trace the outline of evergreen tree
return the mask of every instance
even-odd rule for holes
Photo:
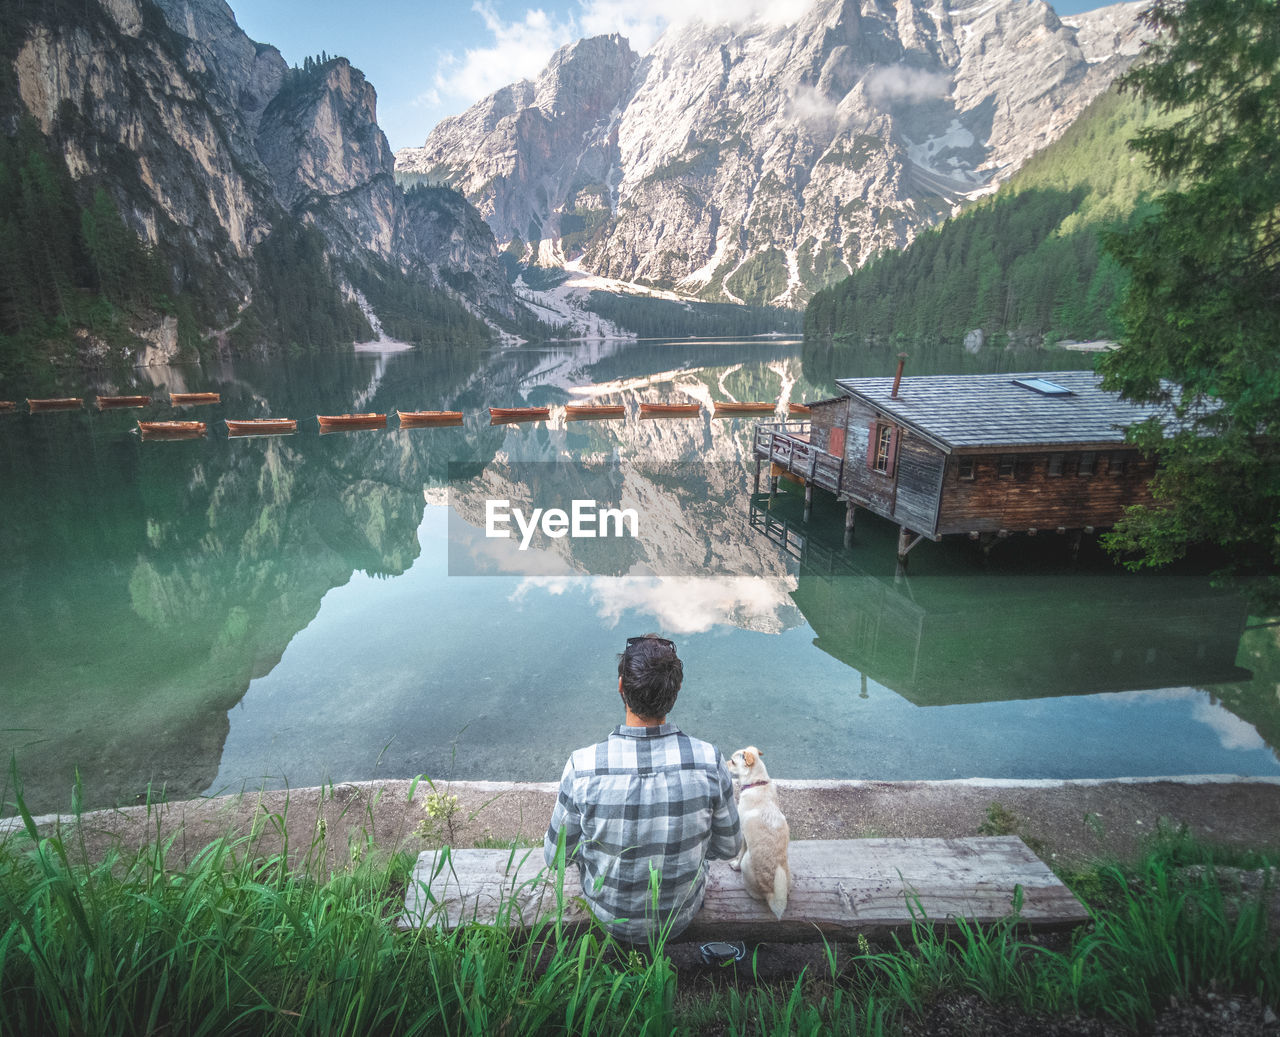
[[[122,300],[128,296],[137,294],[138,280],[141,276],[141,252],[137,238],[124,224],[114,203],[101,187],[95,191],[91,206],[81,213],[81,226],[83,239],[100,291],[111,299]]]
[[[1159,32],[1152,58],[1125,76],[1125,84],[1180,117],[1169,125],[1142,131],[1133,143],[1155,172],[1175,185],[1160,196],[1157,212],[1126,233],[1111,236],[1109,247],[1129,276],[1122,346],[1101,364],[1106,386],[1131,399],[1165,404],[1176,429],[1166,438],[1155,420],[1130,431],[1134,441],[1160,454],[1162,466],[1153,483],[1154,505],[1131,510],[1109,539],[1112,548],[1137,552],[1137,564],[1158,565],[1181,556],[1192,541],[1209,541],[1228,549],[1231,570],[1261,608],[1280,608],[1280,356],[1275,333],[1280,324],[1280,11],[1275,0],[1158,0],[1146,15]]]
[[[833,340],[812,345],[809,355],[824,347],[835,353],[876,343],[958,344],[970,329],[982,328],[991,342],[1034,341],[1050,338],[1117,338],[1120,328],[1109,307],[1122,291],[1125,272],[1115,261],[1102,262],[1101,230],[1124,222],[1141,202],[1142,192],[1155,189],[1156,178],[1126,154],[1123,145],[1153,113],[1151,107],[1136,97],[1111,92],[1101,95],[1057,142],[1036,155],[992,197],[976,203],[940,227],[921,233],[907,249],[878,256],[843,282],[816,294],[805,317],[805,335]]]

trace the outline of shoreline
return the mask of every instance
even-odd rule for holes
[[[1280,846],[1280,778],[1219,775],[1111,779],[956,779],[937,781],[775,779],[793,839],[884,837],[956,837],[986,834],[1017,834],[1050,865],[1069,867],[1100,859],[1133,857],[1163,826],[1182,826],[1206,843],[1242,847]],[[233,795],[87,812],[79,817],[55,813],[34,818],[42,834],[69,828],[90,857],[171,837],[178,857],[188,859],[218,837],[252,837],[256,852],[282,852],[311,861],[318,845],[333,868],[345,866],[357,849],[415,853],[441,845],[539,845],[559,786],[554,782],[459,781],[434,783],[402,779],[340,783],[313,788],[249,791]],[[25,831],[21,817],[0,818],[0,838]]]

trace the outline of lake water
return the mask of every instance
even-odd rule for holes
[[[601,737],[620,719],[615,660],[627,636],[654,630],[677,640],[687,678],[672,720],[728,751],[754,742],[780,778],[1093,777],[1198,773],[1280,774],[1280,659],[1275,630],[1208,582],[1206,565],[1133,575],[1117,568],[1088,543],[1074,565],[1061,537],[1009,540],[986,561],[969,542],[918,545],[906,577],[896,571],[896,529],[862,514],[853,547],[843,548],[843,508],[820,495],[807,525],[797,494],[752,498],[751,433],[758,418],[641,420],[637,399],[815,399],[834,394],[828,372],[804,365],[797,341],[655,342],[534,346],[470,357],[358,354],[272,363],[144,371],[114,391],[220,390],[222,404],[181,413],[210,421],[205,440],[140,442],[134,419],[174,417],[171,410],[0,415],[0,753],[15,757],[34,811],[66,809],[78,769],[88,805],[134,802],[150,785],[173,797],[383,777],[556,780],[569,750]],[[537,537],[527,553],[484,536],[484,499],[542,502],[568,490],[635,505],[647,528],[623,543]],[[596,397],[628,403],[624,420],[489,425],[487,406],[539,405]],[[1088,367],[1087,355],[913,355],[907,373]],[[294,436],[228,439],[221,419],[272,415],[302,418]],[[389,429],[319,436],[315,413],[390,411]],[[459,428],[396,430],[395,409],[463,409]],[[844,376],[892,373],[892,354],[870,353]],[[92,396],[101,386],[67,383],[57,392]]]

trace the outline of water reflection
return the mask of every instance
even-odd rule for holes
[[[77,767],[90,805],[133,801],[152,782],[177,795],[197,794],[217,773],[230,710],[254,679],[271,671],[293,637],[315,619],[324,595],[359,571],[386,578],[405,572],[417,556],[425,480],[441,481],[450,456],[472,456],[486,449],[481,435],[446,429],[430,453],[404,436],[324,438],[301,434],[286,438],[227,439],[216,426],[209,441],[142,443],[130,431],[134,415],[81,415],[59,423],[26,421],[5,430],[0,515],[8,577],[0,599],[0,620],[6,631],[0,651],[4,706],[3,750],[16,752],[31,803],[39,810],[64,806]],[[302,382],[332,388],[335,373],[350,384],[369,384],[360,366],[336,360],[323,374],[309,360],[297,371],[225,370],[198,383],[222,391],[221,415],[314,414],[329,401],[297,389]],[[178,377],[162,369],[161,383]]]
[[[942,576],[886,577],[859,567],[859,558],[885,560],[894,531],[888,524],[868,522],[854,551],[835,546],[811,525],[800,524],[787,514],[794,506],[770,512],[766,498],[751,502],[752,521],[759,534],[801,562],[793,599],[814,631],[816,647],[918,706],[934,706],[1250,681],[1252,674],[1234,663],[1248,615],[1243,599],[1208,586],[1202,576],[1164,573],[1158,583],[1108,568],[1069,569],[1064,545],[1059,566],[1046,572],[980,572],[965,581]]]
[[[620,343],[503,351],[480,358],[450,353],[307,356],[269,365],[244,364],[146,369],[129,385],[99,385],[101,391],[150,391],[158,402],[141,411],[5,416],[0,438],[0,547],[7,563],[0,596],[0,752],[15,754],[34,810],[64,809],[78,769],[89,806],[135,801],[152,784],[178,796],[200,793],[215,781],[229,728],[228,713],[254,681],[272,672],[297,634],[313,623],[327,594],[361,573],[385,580],[405,574],[419,556],[425,491],[446,486],[449,464],[465,461],[482,470],[499,454],[541,458],[624,449],[628,434],[596,428],[491,428],[481,417],[490,402],[564,402],[572,388],[618,378],[623,368],[650,380],[702,378],[695,346],[632,345],[624,365]],[[315,414],[447,407],[468,413],[463,427],[318,437]],[[222,400],[205,441],[140,443],[133,422],[172,417],[168,391],[220,391]],[[287,438],[227,438],[221,418],[297,417],[299,433]],[[788,360],[794,345],[757,343],[709,348],[711,355],[753,356],[761,369]],[[643,449],[700,450],[709,437],[701,423],[698,431],[654,433]],[[342,650],[358,658],[363,645],[349,634]]]
[[[912,704],[968,703],[1133,688],[1206,687],[1270,746],[1280,744],[1275,629],[1246,630],[1240,606],[1207,592],[1200,578],[1139,580],[1107,569],[1105,579],[1028,571],[965,573],[963,554],[914,555],[911,581],[894,582],[892,530],[881,550],[873,522],[860,523],[855,550],[843,552],[839,515],[800,528],[808,554],[795,559],[763,535],[748,504],[752,419],[641,422],[635,394],[713,399],[813,399],[830,393],[801,367],[794,342],[579,344],[471,355],[349,355],[199,369],[159,369],[102,391],[210,389],[223,394],[208,440],[141,444],[133,420],[172,416],[167,409],[0,417],[0,542],[7,568],[0,594],[0,752],[16,754],[34,810],[65,809],[77,768],[90,806],[133,801],[152,782],[179,796],[269,779],[278,784],[451,770],[455,776],[554,778],[567,751],[615,721],[612,699],[594,693],[623,630],[658,628],[682,637],[699,692],[681,707],[689,729],[721,727],[726,741],[758,738],[761,724],[794,755],[791,775],[835,775],[822,734],[846,743],[860,738],[850,703],[882,710],[887,687]],[[663,516],[662,536],[624,545],[541,540],[530,550],[547,565],[485,579],[449,574],[445,514],[468,530],[479,556],[485,493],[532,501],[564,486],[529,476],[526,465],[568,463],[592,473],[572,488]],[[319,437],[315,414],[398,409],[462,409],[463,426]],[[606,396],[630,400],[623,420],[489,427],[488,405],[548,405]],[[295,436],[228,439],[222,417],[297,417]],[[893,760],[894,773],[933,777],[925,749]],[[548,715],[566,717],[533,739],[510,719]],[[445,511],[461,464],[478,495]],[[897,723],[924,745],[919,721],[876,715],[882,731]],[[1249,732],[1219,724],[1220,737],[1243,747]],[[869,749],[858,764],[877,774],[891,770]],[[1007,750],[998,767],[1020,774],[1019,752]],[[779,695],[788,701],[784,723],[770,713]]]

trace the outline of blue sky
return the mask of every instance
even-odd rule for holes
[[[791,21],[810,0],[643,0],[548,0],[535,7],[516,0],[391,0],[356,6],[348,0],[229,0],[242,28],[255,40],[275,45],[292,65],[321,52],[345,56],[363,72],[378,92],[378,120],[394,148],[420,145],[432,127],[443,117],[457,113],[502,85],[537,74],[557,47],[582,37],[617,31],[626,36],[635,48],[643,52],[666,26],[694,13],[710,22],[717,13],[724,20],[743,19],[745,12]],[[1103,6],[1098,0],[1057,0],[1052,4],[1060,16]]]

